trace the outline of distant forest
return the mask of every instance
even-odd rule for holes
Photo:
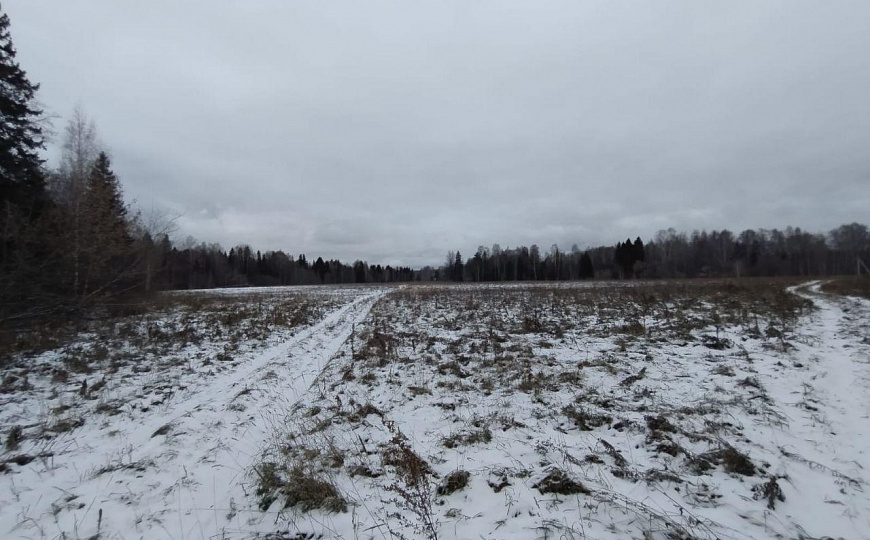
[[[613,245],[582,250],[575,245],[567,253],[554,244],[544,255],[536,245],[508,249],[479,247],[474,255],[464,261],[460,252],[449,253],[445,264],[437,270],[424,269],[426,276],[453,281],[503,281],[656,278],[815,276],[856,274],[859,258],[870,265],[870,236],[867,225],[853,223],[838,227],[826,234],[808,233],[799,228],[746,230],[738,234],[727,231],[696,231],[688,235],[672,229],[661,231],[645,244],[640,237]]]
[[[671,230],[661,231],[646,244],[639,238],[607,246],[581,250],[576,245],[566,252],[554,244],[544,255],[536,245],[513,248],[481,247],[470,257],[464,260],[460,252],[450,252],[440,268],[426,267],[419,269],[374,265],[359,260],[350,265],[337,260],[316,259],[313,263],[304,255],[293,257],[281,251],[255,252],[246,245],[225,251],[220,246],[188,243],[184,248],[175,247],[165,235],[156,246],[148,247],[157,288],[171,289],[308,284],[381,283],[436,280],[473,282],[602,279],[725,277],[758,276],[824,276],[856,273],[858,258],[870,261],[870,234],[866,225],[855,223],[841,226],[825,234],[812,234],[790,226],[784,230],[746,230],[737,235],[727,231],[696,231],[689,235]]]
[[[61,313],[76,314],[87,308],[140,298],[159,290],[308,284],[383,283],[438,280],[456,282],[745,276],[820,276],[855,273],[859,258],[870,262],[870,234],[866,225],[855,223],[841,226],[826,234],[811,234],[798,229],[744,231],[736,235],[728,231],[681,233],[663,230],[646,243],[639,238],[604,247],[564,251],[554,244],[545,254],[537,246],[512,248],[482,247],[465,260],[459,251],[451,252],[441,267],[410,268],[373,265],[358,260],[351,264],[276,251],[258,252],[244,245],[225,250],[217,245],[198,244],[191,239],[175,245],[170,239],[172,220],[161,216],[144,216],[124,204],[120,180],[113,170],[110,158],[99,143],[94,125],[78,111],[63,131],[62,159],[56,170],[46,167],[40,155],[46,144],[47,123],[34,97],[39,85],[32,83],[17,62],[8,17],[0,11],[0,233],[0,325]]]

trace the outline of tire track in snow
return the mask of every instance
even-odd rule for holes
[[[175,498],[162,497],[162,502],[178,512],[178,532],[182,538],[245,536],[256,531],[264,515],[249,506],[253,501],[251,486],[245,486],[247,472],[273,433],[275,424],[281,422],[294,403],[301,399],[330,360],[350,336],[354,325],[365,319],[374,304],[387,291],[378,291],[358,299],[328,315],[324,320],[282,344],[264,352],[249,365],[212,385],[214,392],[203,392],[194,402],[185,404],[187,411],[176,419],[177,426],[172,430],[190,434],[186,447],[191,448],[175,466],[176,471],[195,479],[198,485],[175,490]],[[271,520],[266,518],[265,531],[272,530]],[[237,516],[232,516],[233,508],[246,510],[245,515],[237,510]]]
[[[327,361],[350,335],[353,324],[364,319],[374,304],[385,292],[379,291],[357,299],[327,315],[322,321],[295,334],[286,341],[261,352],[252,360],[232,371],[215,377],[207,387],[180,401],[178,406],[167,410],[168,420],[164,417],[148,423],[144,427],[152,427],[156,430],[166,424],[193,413],[205,406],[213,405],[220,396],[240,387],[245,388],[251,381],[255,381],[270,369],[286,369],[300,373],[301,378],[291,384],[290,391],[300,395],[312,373],[318,374]],[[278,385],[270,384],[272,388]]]
[[[330,313],[320,322],[297,333],[284,342],[265,350],[230,372],[213,377],[206,386],[135,419],[117,429],[96,429],[79,432],[76,443],[91,448],[86,460],[75,458],[52,473],[58,493],[76,497],[82,504],[80,508],[70,507],[58,515],[51,501],[39,499],[28,510],[28,518],[40,523],[36,530],[15,530],[23,538],[91,537],[99,532],[102,539],[189,539],[236,538],[271,530],[274,519],[251,506],[255,500],[247,473],[272,434],[274,426],[305,393],[352,332],[353,326],[365,319],[375,302],[390,290],[380,289],[365,295]],[[166,433],[154,433],[168,425]]]

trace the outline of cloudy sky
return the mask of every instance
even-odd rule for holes
[[[41,86],[40,98],[60,131],[77,103],[95,120],[130,199],[145,207],[167,208],[181,215],[179,235],[230,246],[244,242],[258,248],[416,266],[441,262],[448,248],[471,252],[480,244],[598,245],[674,227],[678,230],[799,226],[821,232],[847,221],[870,222],[870,2],[736,1],[722,2],[498,1],[383,1],[3,0],[22,65]]]

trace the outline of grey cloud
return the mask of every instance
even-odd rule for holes
[[[111,150],[129,198],[179,210],[184,233],[228,247],[244,241],[255,247],[395,264],[440,263],[447,249],[473,250],[480,244],[597,245],[640,235],[650,238],[658,228],[739,228],[796,225],[820,231],[848,221],[866,221],[870,194],[870,35],[868,2],[731,2],[719,5],[691,2],[382,2],[64,1],[6,0],[21,63],[42,86],[41,99],[52,112],[65,115],[79,102],[91,113]]]

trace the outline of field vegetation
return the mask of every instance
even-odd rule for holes
[[[42,333],[40,342],[23,336],[5,355],[1,392],[4,453],[0,454],[0,520],[12,532],[26,538],[120,538],[132,529],[144,538],[549,538],[737,539],[748,538],[860,538],[870,517],[870,498],[865,493],[867,392],[870,306],[864,299],[824,292],[837,284],[770,279],[498,284],[417,284],[398,287],[324,287],[173,293],[149,310],[115,314]]]
[[[301,506],[297,496],[282,496],[281,486],[293,486],[301,468],[342,500],[361,507],[353,522],[369,524],[386,537],[442,537],[699,538],[789,536],[810,525],[796,516],[785,518],[776,512],[804,481],[823,484],[844,506],[851,497],[863,497],[863,482],[847,469],[829,468],[789,425],[806,422],[825,432],[820,401],[812,382],[818,357],[805,353],[813,338],[800,326],[816,309],[807,294],[795,294],[784,280],[702,280],[596,285],[408,286],[381,299],[342,354],[318,380],[318,388],[297,405],[262,458],[276,475],[260,483],[261,504],[285,509],[292,531]],[[322,499],[316,490],[306,507],[335,512],[334,498]],[[335,533],[342,531],[342,518],[333,516],[324,520]],[[795,506],[828,504],[817,494]]]

